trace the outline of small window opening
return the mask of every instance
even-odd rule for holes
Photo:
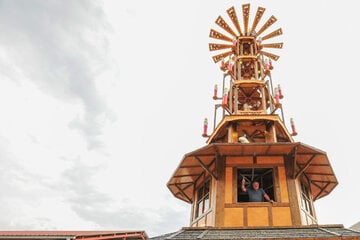
[[[271,199],[275,199],[274,196],[274,186],[273,169],[271,168],[254,168],[248,169],[250,168],[246,169],[238,169],[237,172],[237,188],[238,192],[237,201],[240,202],[248,202],[249,200],[248,195],[247,193],[242,191],[241,188],[241,183],[243,178],[245,178],[246,182],[245,187],[246,187],[250,186],[252,181],[257,180],[260,184],[260,188],[263,188],[266,193],[268,194]]]

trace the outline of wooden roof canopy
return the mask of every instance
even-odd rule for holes
[[[257,124],[258,125],[263,125],[270,124],[275,126],[277,135],[278,142],[293,142],[292,136],[290,135],[285,126],[281,120],[278,115],[269,115],[247,116],[243,116],[233,115],[231,116],[225,116],[217,126],[213,133],[208,137],[207,144],[216,142],[220,139],[227,133],[227,129],[230,125],[234,123],[239,124],[243,123],[245,125],[251,124],[253,125]],[[265,133],[257,133],[257,135],[265,135]],[[264,138],[264,136],[259,136],[260,138]],[[247,134],[249,137],[250,135],[248,132]]]
[[[191,203],[193,198],[194,189],[195,183],[198,179],[206,174],[209,174],[216,179],[215,166],[215,159],[219,156],[295,156],[293,164],[292,172],[290,173],[291,177],[295,178],[303,174],[309,179],[311,191],[315,200],[319,199],[329,194],[336,186],[338,182],[329,161],[326,153],[318,149],[299,142],[292,143],[256,143],[240,144],[212,143],[187,154],[183,158],[180,164],[167,184],[168,187],[174,196],[186,202]]]

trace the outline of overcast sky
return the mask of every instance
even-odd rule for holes
[[[242,1],[192,0],[175,1],[161,0],[104,1],[0,0],[0,190],[0,230],[144,230],[151,236],[172,232],[189,225],[190,206],[172,196],[165,185],[185,154],[205,145],[206,139],[201,137],[203,120],[206,116],[212,124],[213,108],[212,91],[214,84],[221,84],[222,74],[212,61],[208,46],[210,28],[216,28],[214,21],[220,15],[226,18],[226,10],[234,5],[240,16]],[[320,224],[343,224],[348,227],[360,221],[359,188],[358,184],[360,163],[358,152],[360,131],[358,111],[359,61],[359,3],[355,1],[275,1],[251,1],[251,15],[259,5],[266,8],[262,21],[274,14],[278,20],[270,30],[282,27],[284,35],[278,39],[285,43],[272,74],[274,84],[280,83],[285,97],[282,102],[286,121],[293,116],[299,134],[295,140],[326,151],[340,183],[330,195],[316,202],[317,215]]]

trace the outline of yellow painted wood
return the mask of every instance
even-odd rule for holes
[[[206,225],[209,226],[214,226],[214,223],[213,212],[211,212],[207,214],[206,219]]]
[[[244,212],[243,208],[225,208],[224,211],[225,212],[224,217],[224,226],[229,227],[235,227],[244,226],[243,220],[244,218]]]
[[[273,226],[291,226],[292,224],[291,216],[291,212],[289,207],[273,207],[272,210],[272,218]]]
[[[233,168],[231,167],[226,167],[225,174],[225,203],[232,203],[233,195]]]
[[[289,202],[289,198],[287,182],[285,170],[285,167],[278,167],[279,181],[280,188],[281,200],[282,202],[287,203]]]
[[[248,207],[247,212],[248,226],[269,226],[269,217],[268,208],[266,207],[257,207],[251,208],[253,207]]]

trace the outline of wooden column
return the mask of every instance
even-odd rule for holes
[[[218,179],[216,183],[216,196],[212,196],[216,198],[215,212],[214,216],[215,220],[215,226],[224,226],[224,216],[225,196],[225,162],[226,158],[224,157],[220,157],[220,156],[216,158],[216,162],[217,172]]]

